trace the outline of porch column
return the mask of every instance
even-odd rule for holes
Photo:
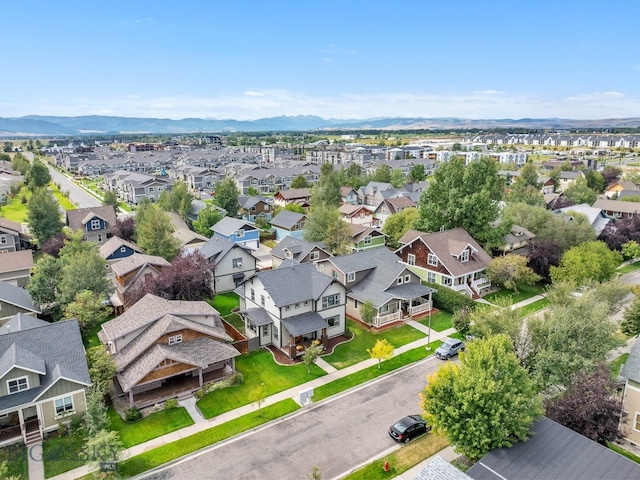
[[[203,372],[201,366],[199,369],[198,367],[198,371],[199,385],[201,389],[203,385]]]
[[[134,407],[134,397],[132,389],[130,390],[129,391],[129,397],[130,407]]]
[[[26,430],[24,422],[24,418],[22,408],[18,408],[18,413],[20,429],[22,436],[23,434],[23,439],[26,432],[25,433]]]

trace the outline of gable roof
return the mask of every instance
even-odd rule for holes
[[[281,190],[274,195],[282,197],[285,200],[305,199],[311,196],[311,189],[307,188],[300,188],[296,189]]]
[[[601,208],[594,208],[585,203],[557,209],[554,213],[561,212],[568,216],[573,211],[585,215],[594,229],[596,236],[600,235],[606,226],[611,220],[606,215]]]
[[[77,320],[72,319],[7,333],[0,335],[0,351],[4,353],[0,362],[5,369],[8,360],[15,360],[15,366],[26,365],[33,371],[43,372],[40,381],[40,386],[0,398],[0,411],[8,409],[34,401],[59,380],[63,379],[85,386],[91,385],[84,349]]]
[[[8,231],[15,235],[22,233],[22,226],[20,223],[7,219],[3,217],[0,217],[0,230]]]
[[[94,217],[98,217],[107,223],[107,229],[112,229],[116,222],[116,215],[113,206],[109,205],[104,206],[83,208],[79,209],[69,210],[66,213],[67,226],[74,230],[83,229],[84,225],[90,221]]]
[[[121,276],[125,275],[147,264],[154,266],[167,266],[171,263],[162,257],[138,253],[134,253],[133,255],[122,259],[112,264],[112,269],[116,275]]]
[[[461,226],[457,228],[433,233],[427,233],[414,230],[409,230],[401,237],[399,241],[402,245],[398,250],[399,251],[404,249],[415,241],[422,241],[438,259],[449,272],[452,275],[456,277],[468,273],[486,269],[491,261],[491,257],[482,248]],[[474,250],[474,254],[469,256],[468,261],[464,262],[459,261],[455,256],[459,255],[466,246],[470,246]]]
[[[380,231],[381,230],[372,227],[354,224],[348,224],[348,229],[351,235],[353,242],[357,244],[367,236],[377,237],[386,235]]]
[[[291,263],[289,267],[272,270],[259,271],[256,276],[262,283],[277,307],[280,307],[308,300],[318,300],[322,294],[333,283],[334,279],[326,274],[320,272],[310,263],[295,264]]]
[[[24,270],[33,268],[33,255],[32,250],[26,249],[13,252],[7,252],[2,254],[0,265],[0,273],[14,272],[20,270]]]
[[[18,313],[12,317],[0,327],[0,335],[4,334],[37,327],[44,326],[50,323],[45,321],[29,315],[22,313]]]
[[[330,252],[325,249],[327,249],[326,245],[320,242],[311,243],[288,235],[281,240],[271,251],[271,255],[277,258],[283,259],[287,258],[285,250],[288,250],[292,255],[291,259],[299,263],[303,259],[307,257],[311,251],[318,249],[322,250],[330,256]]]
[[[465,473],[476,480],[518,480],[522,479],[537,480],[574,480],[597,479],[640,479],[640,465],[609,449],[545,417],[541,417],[532,426],[533,436],[510,447],[491,450]]]
[[[238,248],[250,252],[251,250],[241,245],[235,243],[223,237],[214,235],[207,240],[207,241],[198,251],[202,256],[210,260],[217,262],[224,258],[229,251],[235,248]]]
[[[353,205],[344,203],[338,209],[341,214],[348,216],[352,216],[358,214],[359,212],[363,212],[367,215],[371,215],[373,213],[369,209],[362,205]]]
[[[277,215],[272,218],[271,223],[272,226],[287,229],[289,230],[294,227],[297,223],[306,218],[304,214],[283,209]]]
[[[106,259],[123,246],[125,246],[131,249],[137,253],[141,253],[141,249],[132,243],[125,240],[117,236],[113,236],[103,244],[99,248],[99,255],[104,259]]]
[[[211,230],[218,234],[223,235],[228,237],[233,234],[240,229],[253,231],[258,229],[254,224],[243,220],[227,216],[222,219],[210,228]]]
[[[620,374],[624,378],[640,383],[640,342],[636,341],[632,347],[629,356],[626,361],[623,365]]]
[[[593,205],[593,208],[602,209],[602,210],[634,214],[640,212],[640,203],[636,202],[622,201],[618,200],[602,199],[597,199]]]
[[[13,285],[7,282],[0,281],[0,302],[4,302],[35,313],[41,313],[40,308],[34,304],[30,294],[24,289]]]
[[[246,210],[250,210],[254,206],[260,203],[268,204],[266,197],[256,196],[239,196],[238,201],[241,207]]]

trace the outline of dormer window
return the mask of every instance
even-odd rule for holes
[[[245,231],[241,229],[236,231],[236,236],[237,238],[241,238],[245,236],[244,235]]]
[[[289,259],[292,259],[293,255],[292,255],[291,251],[290,251],[287,249],[285,249],[284,254],[285,252],[285,257]]]
[[[431,266],[437,266],[438,264],[438,260],[435,254],[428,254],[427,264]]]
[[[351,282],[355,281],[356,276],[355,272],[349,272],[347,276],[347,282]]]
[[[398,277],[397,280],[397,285],[402,285],[403,283],[403,277],[401,276],[402,277]]]
[[[169,337],[168,342],[169,345],[174,345],[182,342],[182,335],[180,334],[177,335]]]
[[[469,259],[469,251],[470,250],[466,249],[461,253],[460,257],[460,261],[463,262],[467,262]]]
[[[28,378],[27,376],[22,377],[10,380],[7,381],[7,386],[9,394],[13,394],[29,389]]]
[[[372,241],[372,237],[369,235],[364,238],[364,245],[368,245],[371,244]]]
[[[100,220],[98,219],[94,219],[92,220],[91,221],[91,229],[94,230],[100,229]]]

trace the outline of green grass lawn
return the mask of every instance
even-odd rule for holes
[[[440,311],[431,316],[431,328],[436,331],[439,332],[446,330],[453,327],[452,320],[453,315],[448,312]],[[426,317],[419,320],[420,323],[426,326],[430,325],[429,324],[429,319],[430,318]]]
[[[67,210],[72,210],[78,208],[66,197],[65,197],[55,184],[52,183],[48,186],[62,208],[66,211]]]
[[[326,375],[326,372],[316,365],[311,365],[311,374],[307,374],[307,366],[301,363],[289,366],[278,365],[273,359],[271,353],[265,350],[257,350],[247,355],[243,355],[236,358],[236,369],[244,375],[244,384],[214,391],[206,395],[197,402],[197,404],[205,418],[211,418],[222,413],[232,410],[241,406],[253,403],[258,400],[287,389]]]
[[[134,423],[126,423],[111,406],[107,413],[109,420],[110,428],[119,432],[123,445],[127,448],[174,431],[194,424],[194,422],[185,408],[181,407],[156,412]]]
[[[287,399],[273,405],[265,407],[259,410],[177,441],[145,452],[121,462],[119,466],[119,473],[128,478],[208,446],[295,411],[301,407],[291,399]]]
[[[232,292],[222,293],[218,294],[211,300],[207,301],[210,305],[218,311],[222,317],[229,315],[233,309],[239,307],[239,297],[236,293]]]
[[[640,269],[640,261],[636,261],[632,263],[624,266],[619,267],[616,271],[620,274],[626,274],[631,273]]]
[[[425,337],[425,334],[407,325],[403,325],[398,328],[392,328],[376,333],[360,323],[347,319],[346,328],[353,333],[354,337],[351,341],[337,346],[332,354],[321,357],[326,361],[336,368],[341,369],[360,362],[371,357],[366,350],[373,347],[377,340],[385,338],[396,348],[411,342]]]
[[[513,303],[517,303],[521,301],[535,296],[545,292],[545,284],[539,283],[531,286],[526,285],[519,287],[517,294],[512,290],[502,288],[498,291],[487,295],[482,298],[492,303],[499,297],[511,297]]]
[[[100,330],[102,324],[98,324],[91,328],[88,333],[85,342],[85,348],[88,349],[102,344],[97,335]],[[115,318],[115,315],[110,315],[105,322]]]
[[[397,369],[423,359],[433,354],[441,343],[440,341],[434,341],[430,343],[430,349],[428,350],[424,347],[416,348],[403,353],[381,363],[379,369],[377,364],[334,381],[314,389],[313,401],[316,402],[366,382]]]
[[[625,449],[613,443],[609,442],[607,442],[607,444],[608,448],[618,453],[635,462],[640,464],[640,457],[639,457]]]
[[[45,478],[52,477],[81,466],[85,463],[80,456],[85,440],[82,434],[67,435],[66,436],[46,439],[43,443],[43,449]]]
[[[622,366],[627,360],[629,356],[629,353],[625,353],[613,360],[610,364],[611,370],[613,375],[617,377],[619,374]]]
[[[239,315],[235,314],[230,314],[223,318],[241,333],[244,334],[245,325],[243,320]]]
[[[6,447],[0,448],[0,462],[7,461],[8,472],[9,476],[15,476],[22,480],[28,480],[28,462],[27,458],[28,452],[27,448],[22,444],[16,444]]]
[[[522,307],[517,310],[524,316],[526,316],[541,310],[549,306],[549,302],[548,298],[543,298]]]
[[[25,187],[23,187],[18,195],[17,195],[4,206],[0,207],[0,216],[19,223],[25,223],[27,220],[27,202],[22,203],[24,198],[28,201],[32,193]]]

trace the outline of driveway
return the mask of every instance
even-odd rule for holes
[[[181,460],[155,473],[149,473],[136,478],[169,479],[198,478],[249,479],[277,478],[288,479],[305,479],[317,466],[325,479],[336,478],[354,468],[399,446],[387,434],[388,427],[398,419],[408,414],[421,412],[418,395],[426,386],[426,375],[436,370],[443,362],[432,357],[352,391],[320,403],[291,416],[274,422],[251,433],[244,434]]]

